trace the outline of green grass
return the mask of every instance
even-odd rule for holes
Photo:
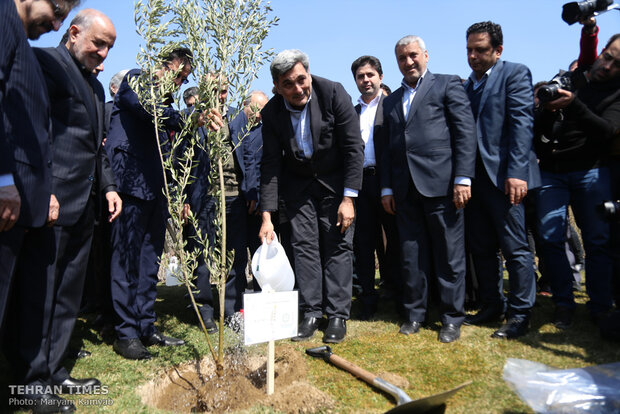
[[[407,337],[398,333],[400,321],[392,310],[392,303],[382,303],[375,321],[363,322],[354,319],[348,322],[348,337],[343,343],[332,346],[334,353],[373,373],[391,372],[408,380],[410,385],[404,390],[413,398],[419,398],[449,389],[471,379],[473,383],[449,400],[447,413],[528,413],[532,412],[508,387],[502,379],[502,371],[507,358],[522,358],[561,368],[574,368],[620,361],[620,348],[617,343],[609,343],[600,339],[597,329],[590,323],[584,304],[586,300],[584,293],[578,293],[579,304],[573,327],[567,331],[560,331],[550,323],[553,308],[551,299],[539,296],[533,315],[531,332],[517,340],[504,341],[490,338],[491,333],[500,325],[485,327],[463,326],[461,339],[451,345],[437,342],[437,335],[440,327],[436,313],[431,311],[428,324],[418,334]],[[93,352],[91,357],[75,361],[71,374],[76,377],[95,376],[110,388],[108,397],[114,401],[113,406],[97,408],[80,406],[78,412],[157,413],[164,412],[143,405],[135,390],[141,385],[156,377],[161,370],[207,355],[208,349],[201,332],[193,322],[195,317],[186,307],[184,287],[160,287],[157,308],[159,329],[166,334],[186,339],[188,346],[173,348],[150,348],[156,357],[150,361],[127,361],[115,354],[110,343],[106,343],[89,325],[93,315],[78,320],[72,344],[73,348],[82,348]],[[395,405],[391,398],[322,360],[307,358],[309,382],[328,394],[337,402],[334,413],[384,412]],[[8,377],[6,361],[0,362],[1,398],[6,401]],[[317,333],[313,339],[306,343],[286,342],[303,353],[306,348],[321,345],[321,334]],[[250,413],[272,413],[270,409],[256,408]],[[358,304],[354,302],[352,314],[355,318]],[[228,344],[233,339],[228,333]]]

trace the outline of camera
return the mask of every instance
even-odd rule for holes
[[[604,220],[612,222],[620,222],[620,200],[615,201],[611,200],[609,201],[605,201],[597,206],[598,213],[602,216]]]
[[[563,89],[572,92],[576,90],[575,83],[573,79],[573,72],[561,71],[553,77],[551,81],[539,88],[537,92],[537,98],[543,103],[553,101],[559,97],[558,89]]]
[[[580,19],[595,15],[599,12],[607,11],[612,4],[613,0],[585,0],[587,1],[565,3],[563,6],[562,18],[567,24],[571,25],[579,21]]]

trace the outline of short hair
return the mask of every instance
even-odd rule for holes
[[[575,60],[572,60],[568,66],[568,70],[570,71],[571,70],[570,68],[574,65],[579,63],[578,59],[573,59]]]
[[[78,12],[71,21],[60,42],[63,45],[67,43],[69,39],[70,35],[70,27],[74,25],[79,27],[83,29],[87,29],[92,23],[94,19],[94,14],[92,13],[86,12],[83,10]]]
[[[605,46],[604,49],[606,49],[611,46],[612,43],[616,41],[616,40],[620,38],[620,33],[615,33],[617,34],[612,35]]]
[[[500,25],[489,21],[485,21],[483,22],[479,22],[472,25],[467,29],[466,34],[466,39],[468,39],[471,34],[480,33],[487,33],[489,34],[492,47],[495,49],[503,44],[503,37],[502,30]]]
[[[351,68],[354,78],[355,78],[358,68],[367,64],[373,67],[377,72],[380,76],[383,75],[382,67],[379,59],[373,56],[365,55],[358,58],[352,63]]]
[[[297,63],[301,63],[307,72],[309,69],[309,59],[307,55],[301,51],[296,49],[288,49],[278,53],[271,63],[270,68],[273,81],[277,82],[280,76],[284,74],[294,67]]]
[[[183,92],[183,99],[186,105],[187,105],[188,101],[191,97],[196,96],[196,98],[199,94],[199,90],[197,87],[193,86],[188,88]]]
[[[248,106],[251,102],[253,96],[257,95],[261,95],[265,97],[268,101],[268,98],[266,94],[262,91],[258,90],[254,90],[249,93],[247,98],[243,101],[243,106]]]
[[[396,44],[394,50],[396,54],[398,48],[404,46],[405,46],[411,43],[416,42],[422,51],[426,51],[426,47],[425,43],[421,37],[413,35],[407,35],[400,39]]]
[[[85,9],[78,12],[70,22],[69,27],[74,26],[78,26],[85,29],[89,27],[92,23],[94,19],[98,14],[95,11],[93,14],[92,10]]]
[[[109,85],[109,91],[111,96],[114,97],[115,95],[115,91],[114,93],[113,88],[114,86],[118,90],[122,81],[129,70],[125,69],[118,72],[114,75],[112,77],[110,80]]]
[[[191,50],[185,47],[176,47],[171,50],[166,50],[160,54],[160,58],[164,65],[166,65],[177,59],[181,61],[184,66],[188,65],[191,69],[193,66],[193,54]]]
[[[392,93],[390,87],[383,83],[381,83],[380,88],[385,91],[388,95]]]
[[[62,13],[68,14],[72,9],[76,7],[80,4],[81,0],[62,0],[64,1],[60,2],[59,7]]]

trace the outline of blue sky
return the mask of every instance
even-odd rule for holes
[[[470,74],[465,55],[465,30],[473,23],[489,19],[502,25],[504,36],[504,48],[503,59],[526,64],[532,71],[534,82],[549,79],[561,68],[565,70],[569,63],[579,55],[580,24],[569,26],[560,18],[564,0],[387,0],[382,2],[366,0],[314,0],[310,1],[272,0],[273,14],[280,18],[279,24],[273,28],[265,42],[265,47],[279,51],[290,48],[298,48],[310,56],[310,72],[342,83],[355,102],[359,96],[350,69],[351,62],[363,54],[374,55],[381,60],[384,72],[384,82],[394,90],[398,87],[402,78],[395,61],[393,49],[397,40],[408,34],[419,35],[425,40],[429,54],[429,70],[436,73],[448,73],[466,77]],[[58,33],[46,34],[32,44],[39,47],[56,46],[76,11],[83,8],[95,8],[107,14],[114,22],[117,32],[117,42],[104,63],[106,69],[98,77],[106,89],[110,78],[120,69],[136,67],[136,56],[141,40],[135,31],[132,0],[83,0],[81,6],[70,14]],[[612,11],[599,16],[599,51],[613,33],[620,32],[620,12]],[[264,90],[271,97],[272,82],[267,67],[263,67],[252,88]]]

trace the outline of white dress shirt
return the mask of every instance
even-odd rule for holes
[[[313,152],[313,139],[310,126],[309,109],[309,103],[312,97],[310,96],[302,110],[294,109],[285,98],[284,103],[286,108],[290,114],[290,118],[295,135],[297,144],[306,159],[311,159]],[[344,187],[344,196],[353,197],[358,197],[358,191],[356,190]]]
[[[376,166],[376,158],[374,148],[374,125],[377,111],[382,92],[379,92],[375,98],[371,100],[368,104],[363,101],[361,97],[357,100],[361,107],[360,116],[360,132],[365,145],[364,152],[364,159],[363,168]]]

